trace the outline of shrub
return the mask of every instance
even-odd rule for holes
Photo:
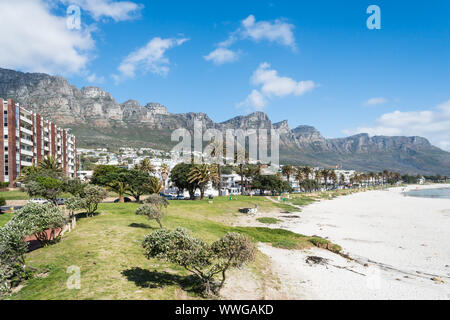
[[[6,204],[6,202],[5,198],[1,197],[0,198],[0,206],[5,206]]]
[[[157,194],[151,194],[144,202],[152,205],[156,207],[161,210],[168,207],[169,203],[167,199]]]
[[[91,215],[91,216],[96,212],[98,208],[98,204],[104,200],[108,195],[107,191],[103,188],[98,186],[92,185],[89,185],[85,186],[83,191],[81,195],[83,208],[86,210],[88,216]]]
[[[66,181],[65,182],[63,188],[65,192],[69,193],[74,196],[78,196],[83,193],[84,189],[87,185],[87,184],[83,182],[79,179],[71,179]]]
[[[143,215],[147,216],[148,219],[153,220],[154,220],[159,224],[160,228],[163,228],[161,221],[161,220],[164,216],[164,212],[154,205],[144,204],[137,209],[136,212],[137,215]]]
[[[79,210],[84,208],[84,203],[83,199],[79,196],[75,196],[68,198],[65,202],[66,209],[69,210],[70,214],[70,217],[72,217],[75,211]]]
[[[28,244],[23,239],[25,235],[23,231],[23,226],[19,223],[8,222],[3,228],[0,228],[0,294],[8,293],[11,289],[19,284],[23,280],[27,278],[28,274],[25,268],[25,253],[27,252]]]
[[[34,196],[42,197],[53,202],[56,205],[56,200],[58,196],[63,190],[63,183],[61,179],[49,176],[43,175],[37,175],[33,180],[27,181],[25,187],[26,191],[30,197],[36,197]]]
[[[197,238],[191,236],[187,230],[182,228],[177,228],[175,231],[161,230],[156,231],[146,237],[143,242],[146,257],[162,259],[181,266],[194,275],[202,282],[204,292],[208,295],[213,294],[218,294],[224,283],[226,278],[226,271],[231,268],[239,268],[254,259],[256,250],[254,245],[247,236],[236,233],[229,233],[217,241],[210,245]],[[216,277],[221,274],[221,280],[217,282]]]
[[[5,189],[9,187],[9,182],[0,182],[0,190],[3,189]]]
[[[59,240],[61,232],[67,221],[67,220],[62,211],[56,206],[49,204],[43,204],[29,203],[21,209],[17,211],[10,222],[13,224],[20,225],[23,234],[28,235],[34,235],[39,242],[44,246],[55,242]],[[59,228],[58,235],[56,233]]]

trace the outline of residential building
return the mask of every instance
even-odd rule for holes
[[[16,180],[23,168],[36,165],[45,157],[50,155],[54,157],[60,165],[65,175],[72,178],[76,178],[76,138],[66,129],[59,128],[53,123],[45,119],[40,115],[25,109],[11,99],[5,100],[0,97],[0,112],[3,116],[3,121],[0,121],[0,131],[2,134],[0,141],[0,182],[9,182],[11,187],[16,186]]]

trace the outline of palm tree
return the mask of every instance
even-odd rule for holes
[[[234,155],[234,162],[237,163],[239,162],[238,166],[239,168],[239,172],[241,183],[241,195],[244,195],[245,190],[244,189],[244,164],[249,162],[249,157],[248,152],[242,149],[238,148]],[[243,161],[239,161],[242,160],[243,158]]]
[[[48,170],[58,172],[62,171],[61,167],[56,158],[50,155],[48,155],[42,159],[38,166],[38,168],[44,170]]]
[[[286,165],[282,167],[282,174],[287,177],[287,181],[290,185],[290,176],[294,174],[295,174],[295,168],[293,166],[289,165]]]
[[[376,175],[374,172],[369,172],[368,176],[369,180],[369,186],[371,183],[373,187],[374,183]]]
[[[336,185],[338,181],[337,181],[338,179],[335,171],[333,170],[332,169],[329,173],[329,178],[333,181],[333,185]]]
[[[223,161],[223,156],[224,148],[223,144],[219,141],[214,140],[212,143],[212,147],[213,149],[211,153],[212,157],[216,158],[217,163],[218,185],[218,190],[219,196],[222,196],[221,183],[221,164]]]
[[[201,195],[201,200],[204,200],[204,195],[205,189],[207,185],[210,180],[213,184],[218,182],[218,176],[216,167],[211,165],[205,164],[201,164],[193,167],[189,173],[188,178],[188,183],[196,183],[199,187]]]
[[[319,187],[320,189],[321,178],[322,180],[323,176],[321,170],[316,170],[315,173],[314,178],[317,183],[317,184]]]
[[[383,185],[386,183],[389,177],[389,171],[385,169],[385,170],[382,171],[383,181]]]
[[[324,180],[325,185],[325,189],[328,190],[328,179],[330,176],[330,170],[326,169],[323,169],[320,171]]]
[[[150,174],[156,172],[156,170],[152,163],[150,162],[150,158],[146,158],[142,160],[140,164],[138,164],[134,167],[137,167],[135,168],[141,170]]]
[[[309,166],[305,166],[301,168],[301,170],[305,179],[309,179],[311,174],[312,174],[314,170]]]
[[[342,172],[339,177],[339,184],[343,186],[344,184],[345,186],[345,176]]]
[[[160,168],[160,172],[162,180],[162,186],[164,190],[166,186],[166,181],[170,173],[170,167],[165,163],[163,163]]]
[[[305,176],[302,170],[300,169],[299,169],[296,171],[295,180],[298,181],[299,187],[300,188],[301,183],[305,180]]]
[[[261,171],[261,166],[258,162],[258,164],[249,164],[245,165],[243,172],[244,177],[245,175],[246,181],[246,187],[247,189],[248,181],[248,180],[252,179],[257,176],[260,175]]]
[[[163,189],[164,191],[164,184],[158,178],[154,177],[150,177],[148,184],[146,186],[150,193],[151,194],[159,194]]]

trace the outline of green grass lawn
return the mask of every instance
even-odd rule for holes
[[[6,213],[0,213],[0,227],[4,226],[8,221],[12,218],[13,214],[9,212],[4,212]]]
[[[199,294],[193,290],[194,280],[185,270],[178,266],[154,259],[148,260],[144,257],[141,242],[147,234],[158,229],[157,223],[134,214],[139,205],[134,203],[116,204],[101,204],[99,210],[101,214],[91,218],[82,218],[78,220],[76,229],[64,236],[61,242],[51,246],[39,249],[27,254],[27,265],[35,269],[35,277],[26,282],[20,291],[4,298],[9,299],[192,299],[200,298]],[[231,201],[226,197],[200,201],[171,201],[163,222],[164,227],[171,229],[181,226],[188,229],[196,236],[208,242],[213,241],[231,231],[245,233],[257,241],[265,242],[282,248],[303,248],[312,246],[315,238],[299,235],[285,230],[249,227],[231,227],[228,222],[238,215],[238,208],[252,206],[257,203],[262,213],[280,209],[276,204],[262,197],[244,197],[240,196]],[[70,274],[65,272],[69,266],[78,266],[81,270],[81,290],[69,289],[65,285]],[[256,270],[265,264],[260,256],[250,267]]]
[[[19,190],[9,190],[11,191],[6,191],[0,192],[0,197],[2,197],[6,200],[26,200],[30,199],[30,198],[26,192],[23,192]],[[66,198],[71,196],[71,195],[67,193],[64,193],[57,197]],[[111,193],[111,196],[114,196],[114,193]]]
[[[269,217],[264,217],[260,218],[255,219],[259,222],[267,224],[275,224],[281,221],[281,220],[275,218]]]
[[[0,197],[2,197],[6,200],[25,200],[29,199],[29,198],[26,192],[24,192],[17,190],[9,190],[11,191],[6,191],[0,192]]]

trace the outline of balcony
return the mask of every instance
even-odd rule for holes
[[[33,134],[33,132],[32,131],[21,126],[20,129],[20,131],[27,134],[32,136]]]
[[[25,122],[31,125],[33,125],[33,121],[30,119],[22,115],[20,116],[20,120]]]
[[[33,157],[34,155],[33,151],[25,150],[26,149],[21,149],[20,153],[24,155],[27,155]]]
[[[30,145],[28,146],[33,146],[33,141],[26,139],[22,138],[20,139],[21,143],[21,144]]]
[[[33,166],[33,163],[31,162],[21,160],[21,166],[29,167]]]

